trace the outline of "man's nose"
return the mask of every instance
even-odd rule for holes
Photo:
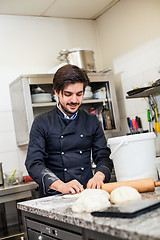
[[[76,94],[73,94],[71,98],[72,103],[73,102],[77,102],[77,98]]]

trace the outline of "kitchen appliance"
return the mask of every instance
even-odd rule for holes
[[[108,192],[109,193],[110,193],[116,188],[122,186],[129,186],[134,188],[138,190],[136,191],[143,192],[150,192],[155,190],[155,186],[156,187],[160,186],[160,181],[156,181],[154,182],[153,178],[146,178],[144,179],[140,179],[136,180],[126,181],[118,182],[106,183],[102,185],[102,190],[104,190]]]
[[[4,184],[3,171],[2,167],[2,163],[0,163],[0,186],[3,186]]]
[[[47,225],[40,222],[29,219],[27,219],[26,222],[27,222],[27,226],[28,238],[30,240],[36,239],[43,240],[57,240],[55,239],[64,240],[82,240],[82,238],[80,235],[73,232],[67,231],[62,228],[55,227],[51,225],[47,224]]]
[[[156,157],[155,140],[156,135],[153,132],[147,133],[136,134],[118,137],[108,139],[108,143],[111,149],[111,153],[110,158],[113,159],[113,162],[115,170],[117,181],[126,181],[147,178],[152,178],[155,180],[159,179],[158,178],[158,174],[155,162]]]
[[[57,59],[61,61],[66,62],[69,64],[75,65],[87,71],[88,72],[96,72],[96,68],[95,64],[94,53],[93,51],[89,49],[73,48],[74,49],[66,50],[65,49],[59,52],[59,55]]]

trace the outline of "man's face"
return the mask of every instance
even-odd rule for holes
[[[59,106],[61,110],[62,110],[70,117],[77,111],[81,104],[83,99],[83,93],[84,95],[83,88],[83,83],[79,82],[81,83],[70,84],[65,87],[63,92],[63,96],[61,90],[58,94],[55,90],[55,93],[59,100]]]

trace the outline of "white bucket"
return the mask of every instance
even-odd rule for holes
[[[155,160],[156,158],[155,139],[155,135],[152,131],[151,133],[147,133],[137,134],[119,137],[111,138],[108,139],[108,145],[109,145],[111,149],[111,153],[110,158],[113,159],[113,163],[114,165],[117,181],[126,181],[147,178],[152,178],[157,181],[158,177]]]

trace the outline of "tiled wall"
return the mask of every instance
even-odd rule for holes
[[[60,51],[65,48],[68,49],[79,47],[86,48],[90,48],[94,50],[97,63],[99,63],[98,56],[98,46],[95,37],[95,30],[93,21],[45,18],[8,16],[0,15],[0,79],[0,156],[0,161],[2,164],[4,173],[9,172],[13,172],[15,168],[19,170],[23,171],[23,176],[27,174],[24,164],[27,151],[27,146],[17,147],[14,128],[9,89],[9,84],[22,74],[27,74],[48,73],[54,67],[60,63],[57,59]],[[9,221],[9,225],[17,223],[16,206],[16,202],[10,202],[6,205],[7,211],[7,217]]]
[[[27,174],[24,165],[27,150],[27,146],[17,147],[14,128],[11,105],[9,88],[9,84],[22,74],[27,74],[48,73],[54,67],[60,63],[57,59],[60,51],[65,48],[68,49],[79,47],[87,47],[94,50],[98,68],[99,61],[98,46],[95,37],[95,29],[93,21],[45,18],[9,16],[0,15],[0,30],[1,34],[0,43],[0,85],[1,83],[0,92],[0,161],[2,164],[4,172],[14,171],[15,168],[19,170],[23,171],[24,175]],[[71,37],[76,35],[76,38]]]
[[[121,123],[125,126],[123,127],[122,125],[122,130],[125,135],[126,131],[127,133],[128,127],[126,124],[126,117],[129,116],[130,118],[134,118],[136,114],[137,115],[142,118],[142,122],[143,126],[144,129],[149,130],[149,126],[147,120],[147,110],[149,107],[148,102],[148,98],[127,99],[126,100],[127,92],[135,88],[140,87],[144,87],[149,86],[154,82],[160,77],[158,72],[157,70],[157,66],[156,66],[152,68],[145,71],[146,72],[141,72],[135,75],[131,76],[124,77],[122,76],[119,84],[122,84],[122,91],[119,95],[119,88],[115,88],[117,89],[117,95],[119,106],[120,113],[121,119]],[[160,113],[159,96],[157,96],[156,99],[158,105],[158,109]]]
[[[24,162],[26,154],[27,146],[21,147],[23,148],[18,148],[16,142],[14,127],[13,122],[12,111],[1,111],[0,114],[0,162],[2,162],[3,169],[4,173],[11,172],[13,172],[15,168],[16,169],[24,171],[25,174]]]
[[[140,87],[150,86],[150,84],[160,78],[159,68],[160,70],[160,30],[159,26],[160,16],[159,12],[160,6],[160,1],[154,0],[153,1],[147,0],[136,0],[132,1],[120,1],[112,8],[97,19],[97,30],[99,38],[99,42],[101,47],[101,54],[103,63],[103,67],[111,67],[113,70],[119,109],[121,121],[121,130],[118,135],[125,135],[129,130],[127,124],[127,117],[134,118],[132,117],[138,116],[141,118],[143,127],[145,129],[149,129],[147,118],[147,111],[148,105],[146,99],[143,98],[139,99],[126,99],[127,92],[135,88]],[[160,155],[160,133],[158,133],[156,138],[157,148],[157,154]],[[158,110],[160,114],[160,98],[157,96]]]

